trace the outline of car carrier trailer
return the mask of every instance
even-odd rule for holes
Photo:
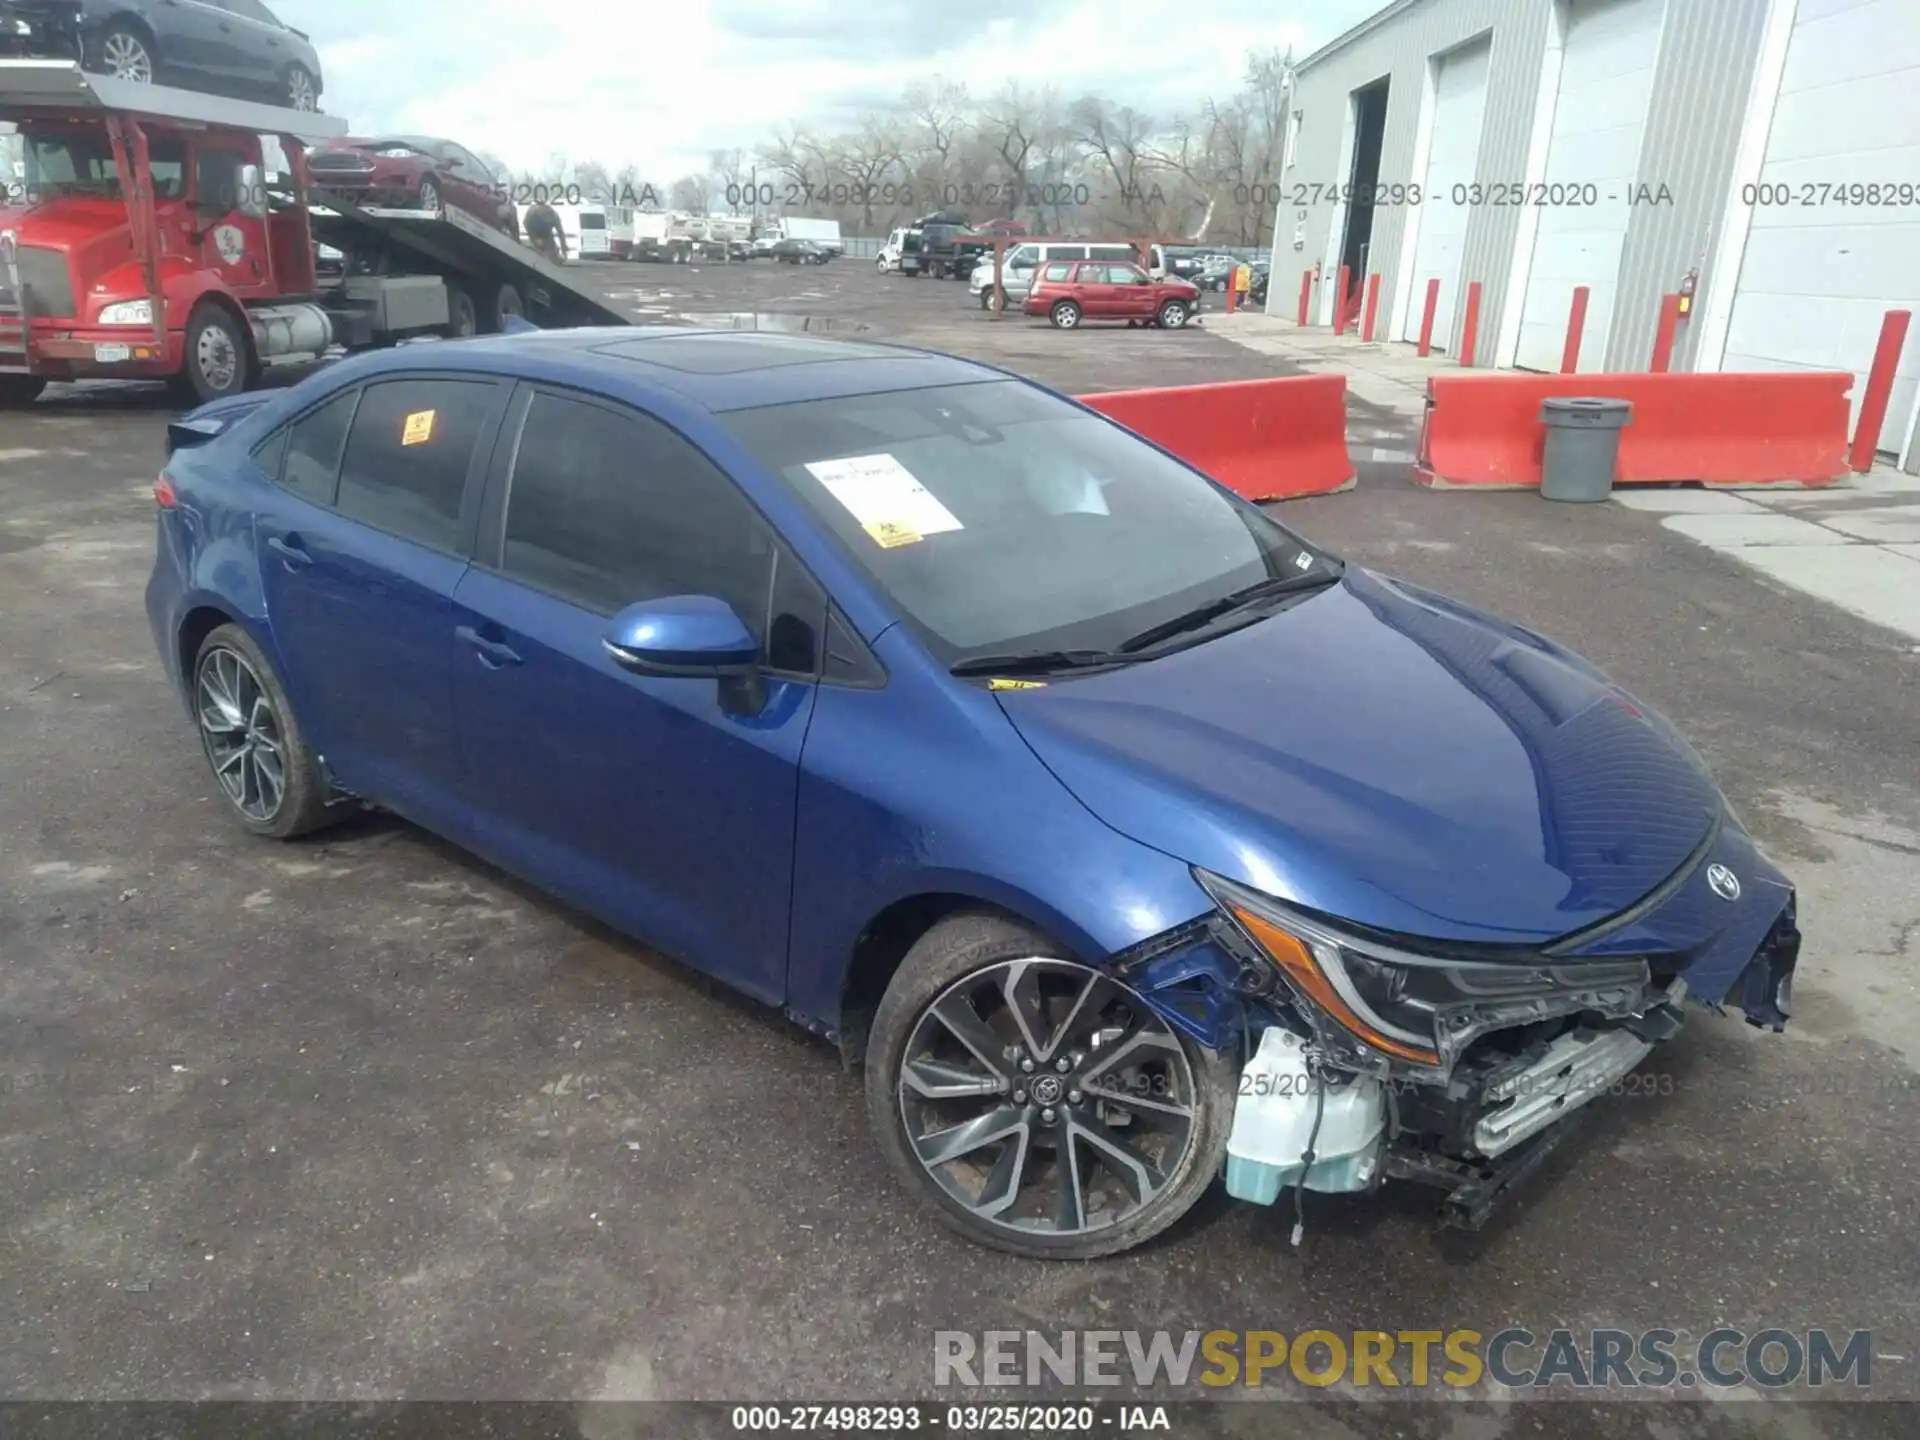
[[[362,208],[318,196],[306,165],[306,146],[347,132],[343,119],[85,73],[71,61],[0,60],[0,118],[18,125],[28,158],[24,191],[0,204],[0,406],[32,402],[49,381],[99,378],[168,379],[199,402],[249,389],[268,371],[403,339],[497,331],[512,314],[544,326],[630,323],[589,289],[506,234],[449,204],[437,212]],[[262,136],[275,136],[288,166],[285,178],[267,180]],[[320,241],[344,258],[322,275],[316,261]]]

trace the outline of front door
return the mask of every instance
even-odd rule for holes
[[[504,386],[496,382],[422,377],[380,382],[337,398],[294,423],[280,470],[280,491],[257,509],[255,525],[269,621],[296,712],[338,784],[435,829],[452,830],[460,825],[459,762],[450,689],[452,595],[462,572],[478,493],[467,478],[490,448]]]
[[[799,757],[815,699],[815,652],[826,606],[731,480],[678,432],[630,408],[560,392],[532,391],[515,404],[495,477],[474,567],[459,582],[446,635],[474,829],[469,843],[498,862],[681,959],[770,1002],[784,998]],[[641,677],[616,664],[602,644],[612,615],[635,601],[684,593],[725,598],[765,645],[769,668],[764,705],[752,714],[734,713],[714,679]]]

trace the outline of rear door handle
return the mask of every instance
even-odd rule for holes
[[[503,642],[487,639],[472,626],[459,626],[454,632],[457,639],[472,646],[481,663],[488,668],[497,669],[507,665],[516,665],[522,663],[522,656],[511,647]]]
[[[268,547],[278,554],[289,570],[305,569],[313,563],[313,558],[300,544],[296,535],[285,538],[274,536],[267,539]]]

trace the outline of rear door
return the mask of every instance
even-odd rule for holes
[[[526,386],[513,403],[489,488],[475,566],[460,580],[446,633],[467,790],[474,800],[473,848],[674,955],[771,1002],[783,999],[800,751],[813,708],[827,601],[731,479],[681,434],[638,410],[570,392]],[[725,598],[762,642],[768,680],[764,706],[751,715],[731,711],[715,679],[641,677],[613,663],[603,643],[612,615],[635,601],[685,593]]]
[[[450,688],[452,590],[466,566],[478,509],[478,474],[498,426],[508,386],[473,376],[411,376],[374,382],[336,397],[293,423],[274,496],[256,512],[255,525],[269,619],[296,710],[339,784],[438,830],[457,830],[463,817]]]

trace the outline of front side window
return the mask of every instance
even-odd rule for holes
[[[460,549],[460,517],[469,467],[497,391],[492,382],[432,378],[391,381],[366,386],[355,416],[342,460],[336,505],[342,513],[384,531],[431,548],[451,552]]]
[[[728,601],[758,638],[766,639],[767,603],[774,545],[768,527],[728,476],[675,431],[639,413],[541,393],[530,402],[508,487],[500,569],[512,578],[606,616],[638,601],[687,594],[714,596]]]
[[[943,664],[985,654],[1055,648],[1105,650],[1198,606],[1274,577],[1334,571],[1338,566],[1250,505],[1104,419],[1016,380],[821,400],[732,412],[721,419],[764,464],[787,483],[878,585]]]

